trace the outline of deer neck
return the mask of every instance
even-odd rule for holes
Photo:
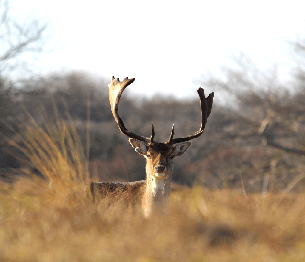
[[[168,209],[170,200],[171,182],[171,176],[166,177],[168,178],[163,179],[157,178],[152,174],[147,174],[146,183],[146,191],[144,195],[143,204],[144,217],[148,217],[152,214],[151,213],[156,211],[162,213],[167,214]]]

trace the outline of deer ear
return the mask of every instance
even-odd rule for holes
[[[133,148],[135,148],[135,151],[140,154],[142,155],[146,155],[147,153],[147,143],[142,141],[137,140],[132,138],[130,138],[129,141]]]
[[[191,145],[191,142],[187,141],[189,142],[185,142],[177,143],[177,144],[173,146],[173,154],[172,156],[174,157],[182,155],[185,151],[186,152]]]

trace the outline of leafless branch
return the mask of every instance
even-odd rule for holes
[[[45,47],[43,42],[44,38],[44,34],[47,28],[47,24],[41,22],[35,19],[31,19],[28,23],[21,23],[14,17],[10,13],[9,0],[1,0],[0,3],[0,73],[11,68],[12,63],[15,64],[20,62],[20,58],[23,54],[28,53],[35,53],[33,54],[41,53]]]

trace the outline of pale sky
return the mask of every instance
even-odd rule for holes
[[[21,17],[24,15],[40,17],[49,22],[51,34],[54,42],[62,46],[59,50],[41,57],[37,68],[45,73],[74,69],[93,73],[109,79],[113,75],[122,79],[127,76],[137,79],[128,89],[132,92],[151,96],[156,93],[163,94],[172,94],[181,98],[185,97],[196,96],[196,91],[199,86],[198,81],[207,70],[213,73],[219,71],[220,66],[227,63],[232,54],[242,51],[250,57],[262,68],[268,67],[273,64],[277,64],[281,72],[286,73],[291,63],[291,54],[287,42],[295,40],[304,35],[305,27],[305,1],[232,1],[167,1],[99,0],[75,1],[65,0],[15,0],[13,12]]]

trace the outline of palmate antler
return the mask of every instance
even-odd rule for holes
[[[197,92],[200,98],[201,106],[201,117],[202,115],[201,127],[195,134],[182,138],[173,138],[174,132],[174,125],[173,125],[171,134],[169,140],[165,143],[169,144],[173,144],[178,143],[185,142],[198,137],[203,133],[205,126],[207,122],[207,118],[208,118],[211,112],[212,108],[214,93],[215,92],[210,93],[208,97],[209,98],[205,98],[204,90],[200,87],[201,88],[198,88]]]
[[[150,138],[145,137],[137,135],[131,132],[125,127],[124,123],[118,114],[118,106],[121,96],[123,92],[127,86],[134,82],[135,78],[128,79],[127,77],[121,82],[116,78],[112,77],[111,82],[108,86],[109,86],[109,97],[112,113],[115,119],[118,124],[120,131],[125,135],[131,138],[137,139],[137,140],[149,143],[153,143],[153,141],[155,134],[154,130],[154,126],[152,124],[152,134]],[[199,137],[203,132],[208,118],[211,112],[213,101],[214,93],[209,94],[208,98],[205,98],[204,90],[200,87],[197,91],[199,95],[201,104],[201,114],[202,116],[201,127],[195,134],[182,138],[173,138],[174,132],[174,125],[173,125],[170,137],[166,144],[174,144],[188,141],[195,138]]]
[[[118,125],[121,132],[128,137],[136,139],[140,141],[149,142],[147,143],[153,142],[154,134],[155,136],[154,128],[152,125],[152,136],[149,138],[137,135],[127,130],[127,129],[124,124],[124,123],[118,114],[118,106],[121,96],[123,92],[127,86],[134,82],[135,78],[128,79],[128,77],[127,77],[121,82],[120,83],[119,78],[114,78],[112,75],[111,83],[108,85],[109,89],[109,97],[112,113]]]

